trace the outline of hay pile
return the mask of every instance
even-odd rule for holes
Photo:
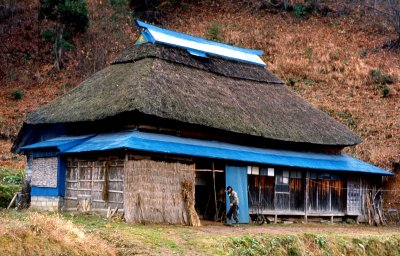
[[[201,226],[200,220],[195,209],[194,188],[194,184],[192,180],[190,180],[184,179],[181,184],[182,186],[182,194],[184,202],[185,202],[186,210],[188,217],[188,225],[193,226]]]
[[[125,218],[128,223],[160,223],[183,224],[196,224],[195,218],[193,195],[193,189],[195,178],[195,166],[178,163],[159,162],[147,160],[139,161],[128,161],[126,165],[124,176],[124,202]],[[186,198],[192,198],[191,206],[185,202],[182,192],[182,180],[192,188],[187,192],[192,194]]]

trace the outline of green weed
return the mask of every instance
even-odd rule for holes
[[[214,23],[208,27],[206,37],[210,40],[221,42],[223,41],[222,36],[221,38],[222,30],[222,25],[218,23]]]
[[[21,90],[19,89],[15,89],[11,92],[11,96],[16,100],[21,100],[23,98],[24,94],[25,93]]]

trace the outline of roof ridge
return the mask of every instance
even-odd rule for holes
[[[284,84],[285,82],[280,79],[271,72],[263,67],[228,59],[225,59],[215,56],[206,59],[202,59],[191,56],[182,49],[173,47],[166,45],[144,44],[129,47],[124,51],[111,63],[112,65],[124,63],[131,63],[137,60],[148,58],[156,58],[165,60],[172,63],[176,63],[198,69],[232,78],[275,84]]]
[[[159,27],[145,23],[139,20],[136,20],[136,25],[143,29],[140,34],[146,39],[140,43],[149,42],[156,44],[164,44],[179,48],[185,49],[192,55],[200,57],[208,58],[208,55],[217,56],[227,59],[232,59],[241,62],[248,63],[253,65],[264,66],[266,65],[260,57],[264,52],[261,50],[255,50],[231,45],[217,42],[194,36]]]

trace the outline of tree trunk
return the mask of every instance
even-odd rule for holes
[[[283,0],[284,10],[286,11],[287,10],[289,5],[288,0]]]
[[[63,38],[63,33],[65,28],[65,24],[59,24],[56,28],[56,38],[54,44],[54,51],[55,57],[54,68],[58,71],[60,71],[61,67],[62,49],[62,47],[61,42]]]

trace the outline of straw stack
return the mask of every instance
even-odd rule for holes
[[[160,223],[183,224],[190,224],[189,219],[194,219],[195,212],[189,215],[187,205],[183,197],[182,191],[182,181],[185,180],[185,184],[192,184],[191,196],[193,203],[193,209],[194,211],[193,189],[195,177],[195,166],[178,163],[170,163],[147,160],[133,161],[127,161],[124,176],[124,204],[126,221],[132,223]]]

